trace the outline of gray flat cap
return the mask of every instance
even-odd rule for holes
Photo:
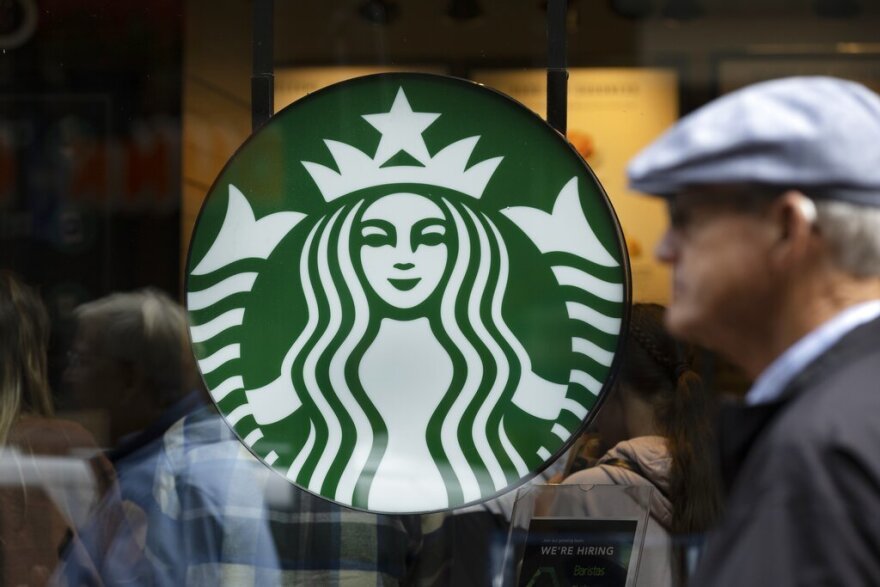
[[[755,84],[720,98],[685,117],[633,159],[627,169],[630,186],[634,190],[669,197],[688,186],[698,185],[750,183],[801,189],[813,197],[838,199],[866,205],[880,206],[880,96],[860,84],[829,77],[794,77]]]

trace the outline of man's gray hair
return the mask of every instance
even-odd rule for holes
[[[81,327],[88,327],[94,335],[95,351],[103,355],[138,367],[163,404],[167,405],[191,391],[197,380],[186,333],[187,321],[185,310],[165,293],[155,289],[148,288],[132,292],[117,293],[79,306],[74,313]]]
[[[832,260],[837,267],[857,277],[880,276],[880,207],[861,206],[840,201],[823,199],[816,201],[817,215],[816,224],[831,250]]]

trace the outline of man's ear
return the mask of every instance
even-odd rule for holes
[[[120,362],[120,369],[123,386],[119,391],[121,396],[128,404],[134,397],[143,393],[145,377],[142,368],[131,361]]]
[[[788,190],[778,197],[774,202],[771,209],[771,217],[778,230],[778,237],[773,250],[774,260],[786,265],[799,260],[810,254],[810,246],[815,233],[815,224],[817,216],[816,206],[812,200],[797,190]]]

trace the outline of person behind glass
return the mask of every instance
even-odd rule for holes
[[[44,585],[58,561],[58,550],[68,538],[68,533],[80,511],[93,505],[94,491],[82,499],[76,497],[84,487],[94,489],[98,483],[106,483],[107,467],[96,461],[94,468],[72,453],[77,450],[96,450],[94,440],[82,427],[74,423],[54,418],[54,408],[48,380],[47,354],[50,326],[48,315],[39,295],[10,272],[2,271],[0,275],[0,438],[0,559],[0,585]]]
[[[75,310],[76,333],[69,355],[69,362],[63,378],[67,390],[78,407],[96,411],[104,415],[109,433],[108,442],[114,449],[109,453],[112,461],[118,461],[159,437],[170,425],[206,399],[188,345],[186,330],[186,316],[183,308],[163,292],[151,288],[130,292],[119,292],[81,305]]]
[[[656,249],[656,257],[672,266],[673,293],[665,321],[672,334],[717,351],[756,378],[743,403],[723,408],[718,429],[721,473],[728,491],[724,515],[698,566],[693,583],[706,586],[875,585],[880,577],[880,393],[880,119],[880,97],[860,84],[827,77],[798,77],[759,83],[729,94],[687,116],[636,157],[628,167],[631,188],[666,198],[671,223]]]
[[[183,582],[190,561],[196,559],[189,550],[196,542],[203,550],[200,561],[216,563],[225,555],[254,565],[254,545],[244,540],[237,549],[223,541],[226,534],[237,532],[269,541],[261,486],[244,473],[239,484],[247,495],[236,502],[231,493],[219,494],[217,503],[190,506],[195,510],[249,507],[255,511],[249,518],[228,516],[215,525],[210,540],[196,541],[183,520],[166,516],[162,510],[169,500],[178,498],[179,488],[172,487],[164,501],[158,501],[169,464],[178,454],[169,455],[168,431],[187,416],[208,408],[186,335],[186,311],[165,293],[150,288],[129,292],[118,292],[76,308],[77,330],[64,380],[79,406],[102,411],[107,417],[113,445],[105,453],[115,472],[116,480],[66,551],[64,564],[54,576],[57,584],[178,584]],[[205,481],[231,472],[218,467],[202,470]],[[273,571],[277,566],[273,550],[266,563]],[[207,417],[218,418],[213,410]]]
[[[685,576],[684,558],[686,538],[700,535],[710,527],[717,516],[720,495],[711,452],[712,431],[710,424],[714,416],[715,403],[692,368],[684,350],[663,328],[664,308],[655,304],[634,304],[619,374],[614,388],[598,413],[596,423],[601,449],[607,449],[594,466],[575,473],[564,480],[564,484],[589,485],[593,484],[644,485],[652,487],[649,522],[638,577],[638,585],[662,586],[682,583]]]

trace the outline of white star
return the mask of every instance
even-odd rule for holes
[[[413,111],[402,88],[400,88],[389,113],[383,113],[362,115],[365,120],[382,134],[374,160],[377,164],[382,165],[403,149],[424,165],[431,159],[422,136],[423,131],[434,122],[440,115],[439,113],[418,113]]]

